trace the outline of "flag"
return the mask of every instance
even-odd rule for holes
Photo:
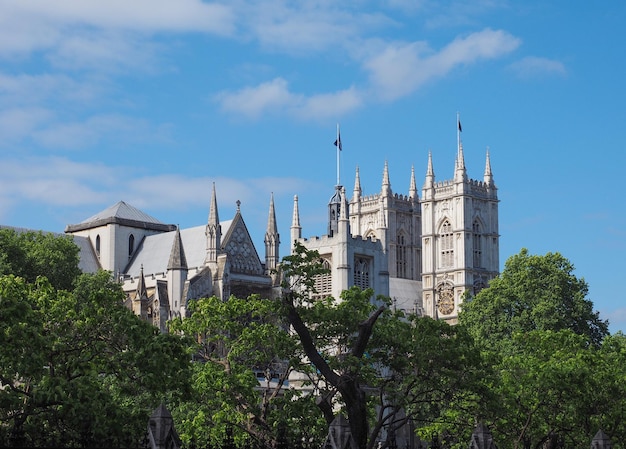
[[[339,150],[342,151],[342,145],[340,135],[340,133],[338,133],[338,138],[335,140],[334,145],[338,147]]]
[[[462,132],[462,128],[460,120],[458,120],[458,128],[459,132]]]

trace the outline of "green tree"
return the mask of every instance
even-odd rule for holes
[[[0,424],[0,445],[37,446],[134,446],[143,438],[149,414],[161,401],[175,402],[188,391],[187,383],[189,359],[180,337],[160,334],[156,328],[141,320],[123,306],[124,294],[120,286],[105,272],[75,276],[78,269],[70,263],[77,251],[75,246],[64,237],[40,234],[2,234],[4,239],[0,258],[5,273],[12,270],[17,273],[0,275]],[[18,248],[15,243],[21,241],[25,239],[24,248]],[[54,286],[48,279],[48,275],[56,280]]]
[[[514,332],[529,332],[535,330],[550,330],[554,331],[569,329],[575,333],[586,337],[590,344],[599,346],[603,338],[608,335],[608,322],[599,318],[599,312],[593,310],[593,303],[587,298],[588,286],[584,279],[576,277],[573,273],[575,267],[559,253],[549,253],[543,256],[531,255],[523,248],[520,253],[509,258],[502,273],[490,283],[489,287],[464,302],[460,316],[460,322],[465,325],[480,344],[491,347],[500,346],[509,341]]]
[[[352,435],[359,449],[372,448],[381,441],[384,445],[393,444],[393,434],[409,421],[420,422],[435,420],[446,404],[462,400],[469,401],[481,369],[480,359],[471,339],[464,330],[429,318],[419,318],[391,310],[389,298],[372,298],[374,292],[354,287],[343,292],[339,301],[332,298],[314,299],[316,276],[325,272],[316,251],[309,251],[297,244],[294,253],[284,258],[281,268],[286,280],[282,303],[287,319],[298,337],[303,352],[316,370],[311,376],[310,383],[317,383],[315,390],[319,393],[318,404],[329,421],[333,418],[332,411],[338,404],[347,415]]]
[[[30,231],[19,232],[13,229],[0,229],[0,274],[12,274],[23,278],[30,283],[34,283],[38,276],[45,276],[55,288],[60,289],[71,290],[74,281],[80,273],[78,266],[79,256],[79,249],[70,236],[62,236],[49,233]]]
[[[278,303],[253,296],[245,299],[231,297],[226,302],[215,297],[199,299],[190,303],[191,317],[172,321],[171,331],[194,336],[190,349],[194,358],[192,381],[193,391],[191,399],[173,411],[181,438],[188,443],[200,445],[219,445],[229,436],[240,446],[252,440],[275,448],[281,440],[296,441],[319,441],[324,423],[314,403],[314,398],[301,390],[289,388],[289,377],[294,369],[308,370],[297,348],[296,341],[283,324]]]
[[[500,448],[526,448],[554,447],[560,441],[567,447],[586,446],[599,428],[613,432],[613,436],[623,435],[624,390],[623,338],[609,336],[607,322],[600,319],[587,295],[587,283],[573,274],[574,266],[559,253],[549,253],[544,256],[533,256],[524,250],[507,260],[503,273],[491,282],[490,286],[465,302],[459,317],[461,323],[474,338],[486,361],[493,366],[496,376],[485,378],[485,386],[495,399],[488,404],[480,418],[490,424]]]

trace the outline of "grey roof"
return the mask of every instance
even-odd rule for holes
[[[66,226],[66,233],[70,233],[115,223],[128,226],[154,230],[161,232],[176,230],[176,225],[166,224],[138,209],[122,201],[88,218],[77,224]]]
[[[163,224],[162,222],[155,218],[132,206],[123,201],[119,201],[118,203],[80,222],[83,224],[89,223],[105,219],[112,218],[124,219],[138,221],[148,223]]]
[[[79,255],[79,267],[83,273],[94,273],[101,269],[101,266],[97,257],[93,249],[90,239],[86,237],[76,236],[72,236],[74,243],[80,248]]]
[[[176,231],[173,231],[146,236],[142,241],[136,251],[136,255],[131,260],[125,270],[125,274],[136,278],[140,273],[142,265],[145,276],[153,274],[164,273],[167,271]],[[205,236],[206,224],[194,227],[180,230],[180,234],[188,269],[205,266],[206,250],[206,234]],[[229,220],[221,222],[222,231],[223,235],[227,233],[233,221]]]

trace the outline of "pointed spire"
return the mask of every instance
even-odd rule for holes
[[[359,169],[358,165],[356,168],[355,181],[353,193],[353,199],[357,201],[360,197],[362,192],[360,178]]]
[[[428,160],[426,176],[424,186],[424,188],[432,188],[434,185],[435,176],[433,168],[432,155],[431,151],[429,151],[428,154]]]
[[[391,193],[391,186],[389,178],[388,167],[388,163],[386,159],[384,166],[383,176],[382,187],[382,194],[385,195],[390,195]]]
[[[216,192],[215,183],[213,183],[212,190],[212,194],[209,214],[208,221],[209,224],[218,224],[219,222],[219,218],[217,205]]]
[[[221,229],[217,205],[215,182],[213,183],[211,203],[208,221],[205,232],[207,239],[207,252],[205,262],[208,263],[217,263],[217,257],[221,247]]]
[[[175,234],[173,243],[168,264],[168,270],[178,269],[182,269],[186,270],[188,268],[180,231],[178,227],[176,228]]]
[[[298,203],[298,196],[294,194],[294,200],[293,213],[292,224],[290,230],[291,234],[290,236],[291,240],[290,245],[291,250],[293,253],[294,246],[294,242],[300,239],[302,230],[300,225],[300,221]]]
[[[265,231],[269,234],[274,234],[278,232],[277,227],[275,209],[274,202],[274,198],[273,191],[271,194],[269,210],[268,219],[267,231]]]
[[[339,217],[340,221],[347,221],[348,219],[348,203],[346,194],[345,189],[343,186],[341,189],[341,200],[340,215]]]
[[[456,166],[455,177],[455,181],[460,182],[467,180],[467,176],[466,171],[464,157],[462,141],[459,145],[459,147],[455,165]]]
[[[294,204],[293,209],[292,224],[292,228],[300,228],[300,219],[298,201],[298,196],[294,194]]]
[[[272,192],[270,200],[267,229],[265,237],[265,261],[266,265],[265,268],[268,274],[277,267],[279,260],[279,250],[280,240],[276,221],[276,217],[274,203],[274,197]]]
[[[145,283],[143,264],[142,263],[140,270],[140,274],[137,285],[136,292],[135,300],[147,299],[147,289]]]
[[[486,162],[484,176],[484,183],[488,185],[493,185],[493,179],[490,160],[490,156],[489,147],[487,147],[486,156]]]
[[[409,191],[409,198],[413,199],[417,199],[417,191],[415,177],[415,172],[413,164],[411,167],[411,175]]]

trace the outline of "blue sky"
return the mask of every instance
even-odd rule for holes
[[[614,331],[626,329],[626,306],[621,286],[626,246],[625,190],[617,183],[625,179],[626,67],[626,2],[391,0],[318,1],[242,0],[203,3],[199,0],[58,0],[54,2],[0,0],[0,224],[60,232],[122,199],[165,222],[187,227],[206,223],[212,182],[216,183],[221,219],[231,218],[240,199],[242,213],[261,252],[270,195],[274,193],[284,256],[287,252],[294,194],[298,194],[304,237],[326,233],[326,205],[336,182],[335,126],[340,122],[342,139],[341,180],[350,193],[358,164],[364,195],[380,191],[384,161],[388,161],[393,192],[408,194],[411,166],[415,167],[418,188],[424,181],[428,151],[432,151],[436,180],[451,179],[456,151],[456,114],[460,113],[466,164],[470,178],[482,179],[487,146],[500,199],[501,263],[524,247],[532,253],[560,252],[576,266],[575,274],[590,283],[590,297]]]

